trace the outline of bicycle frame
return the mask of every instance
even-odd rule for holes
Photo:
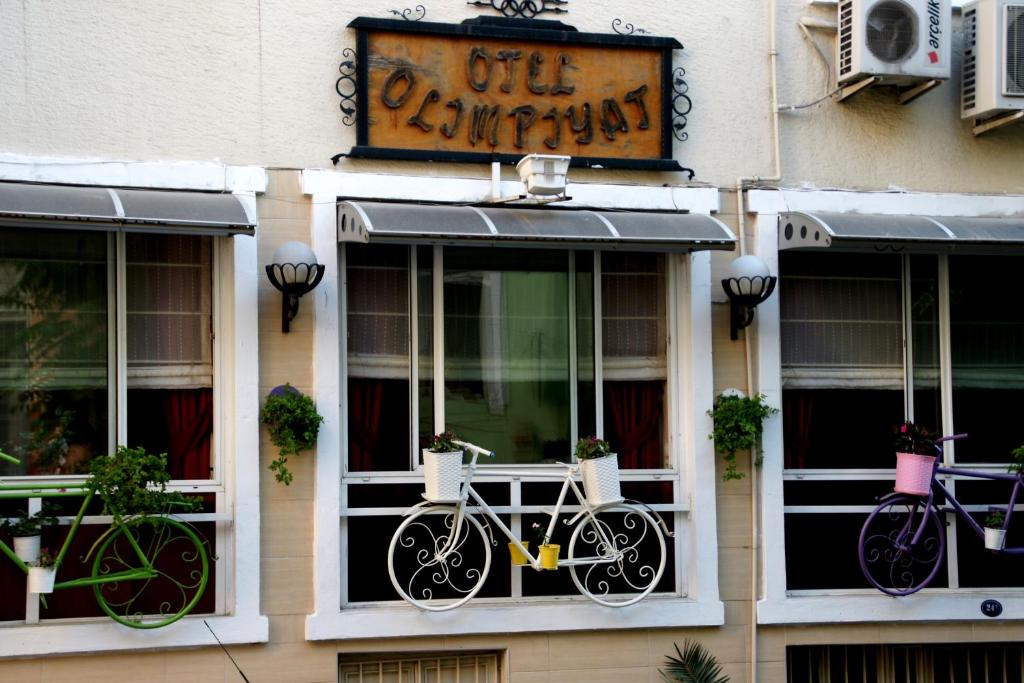
[[[472,486],[472,482],[477,470],[477,458],[482,453],[489,456],[494,454],[467,443],[455,442],[474,453],[469,464],[457,506],[458,512],[447,541],[437,554],[443,557],[448,553],[460,534],[468,501],[471,497],[482,514],[499,529],[508,539],[528,560],[531,567],[535,570],[541,570],[539,553],[535,556],[529,551]],[[565,464],[566,470],[559,496],[554,508],[550,513],[550,519],[544,535],[544,543],[548,541],[553,534],[568,492],[571,489],[583,508],[565,523],[571,526],[584,516],[593,517],[594,511],[598,509],[590,505],[574,479],[574,475],[578,473],[578,466]],[[612,563],[617,559],[615,554],[604,557],[580,558],[569,560],[559,559],[559,567]],[[595,522],[594,527],[606,548],[614,547],[603,528]],[[525,471],[502,471],[503,475],[535,478],[539,476],[537,472]],[[421,503],[405,514],[429,504]]]
[[[958,515],[966,521],[977,537],[984,538],[984,529],[959,502],[936,476],[942,474],[964,476],[974,478],[998,481],[1013,481],[1014,485],[1006,512],[1002,529],[1007,530],[1010,524],[1017,499],[1024,484],[1020,475],[1012,474],[993,473],[962,469],[941,467],[936,466],[933,476],[933,487],[928,496],[927,505],[935,507],[938,512],[942,513],[946,511],[934,505],[935,489],[939,489]],[[995,552],[999,552],[1007,554],[1024,554],[1024,547],[1006,547]]]
[[[0,499],[55,498],[84,496],[83,501],[54,561],[54,571],[58,572],[70,546],[78,531],[94,492],[83,487],[68,486],[67,484],[26,483],[24,484],[0,484]],[[146,554],[138,544],[132,534],[125,534],[142,566],[138,568],[107,574],[101,577],[82,577],[53,584],[54,590],[112,583],[119,581],[151,578],[156,575]],[[29,566],[17,556],[12,548],[0,539],[0,553],[6,556],[27,575]],[[110,526],[95,542],[89,552],[90,554],[104,538],[124,524],[115,520]]]
[[[966,521],[976,536],[984,539],[984,529],[959,502],[954,495],[939,479],[939,475],[961,476],[996,481],[1013,481],[1014,485],[1006,511],[1002,529],[1008,530],[1019,494],[1024,486],[1024,475],[1018,474],[986,472],[952,467],[940,467],[943,453],[942,442],[964,438],[967,434],[958,434],[936,440],[937,456],[933,468],[930,491],[925,501],[926,508],[934,508],[941,516],[950,510],[937,507],[935,503],[936,488],[940,491],[957,515]],[[1024,547],[1005,547],[1000,550],[992,551],[1008,554],[1024,554]],[[912,544],[917,543],[926,523],[926,517],[922,517],[921,525],[915,532]]]

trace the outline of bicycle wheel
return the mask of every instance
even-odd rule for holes
[[[615,607],[622,607],[636,603],[651,592],[659,582],[666,564],[666,549],[663,535],[659,526],[649,514],[638,506],[616,503],[600,508],[592,516],[584,516],[574,528],[569,544],[568,559],[575,561],[593,561],[586,564],[570,565],[571,576],[580,592],[599,604]]]
[[[162,517],[137,517],[126,522],[110,533],[99,547],[92,566],[92,577],[108,580],[93,585],[94,596],[102,610],[115,621],[130,627],[144,629],[158,628],[172,623],[189,614],[203,596],[209,576],[209,559],[203,542],[192,528],[180,522]],[[138,576],[123,576],[129,572],[137,572]],[[138,550],[142,552],[146,562],[140,558]]]
[[[943,560],[946,540],[944,526],[935,510],[922,499],[912,496],[896,496],[879,505],[869,516],[862,529],[859,541],[859,560],[863,573],[870,583],[884,593],[895,596],[907,596],[927,586],[936,575]]]
[[[453,506],[435,506],[422,509],[404,520],[393,535],[388,552],[388,568],[392,584],[402,598],[419,608],[431,611],[442,611],[459,607],[477,594],[483,585],[490,567],[491,552],[489,536],[474,515],[465,514],[457,536],[449,548],[445,550],[456,519],[457,508]]]

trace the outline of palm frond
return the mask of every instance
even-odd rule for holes
[[[729,683],[729,677],[722,675],[722,669],[716,658],[703,646],[699,642],[686,640],[681,652],[678,645],[674,644],[678,657],[667,656],[666,669],[658,671],[667,683]]]

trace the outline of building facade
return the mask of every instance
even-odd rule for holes
[[[889,427],[909,418],[943,433],[972,433],[946,450],[947,462],[1001,473],[1024,437],[1015,420],[1021,401],[1024,317],[1005,301],[1022,260],[1024,128],[1017,123],[981,130],[1014,109],[963,118],[962,88],[990,65],[977,39],[990,15],[1004,17],[1005,49],[1019,58],[1012,2],[928,10],[931,3],[775,2],[747,8],[704,1],[629,7],[579,0],[509,19],[489,3],[399,8],[371,1],[358,6],[237,1],[209,9],[176,2],[150,8],[1,3],[0,280],[4,364],[0,448],[23,461],[0,470],[3,480],[75,484],[87,461],[126,443],[169,454],[173,489],[203,495],[203,510],[187,515],[211,550],[210,582],[195,613],[161,629],[134,630],[108,620],[82,588],[39,602],[14,564],[0,568],[0,673],[8,679],[239,680],[218,639],[250,680],[397,680],[400,671],[426,680],[577,681],[656,680],[675,644],[699,640],[737,681],[834,680],[966,680],[966,670],[1019,681],[1024,600],[1017,558],[987,554],[964,520],[950,513],[939,571],[926,591],[895,599],[868,586],[857,560],[858,533],[877,498],[893,488]],[[630,607],[610,608],[582,597],[570,573],[511,568],[499,532],[481,594],[457,610],[432,613],[401,602],[388,576],[389,541],[407,509],[421,502],[424,441],[447,427],[496,452],[478,488],[513,532],[525,539],[557,497],[559,478],[577,437],[598,433],[618,450],[624,496],[643,501],[667,526],[664,569],[653,594]],[[914,7],[944,77],[840,72],[849,50],[869,41],[842,23],[873,4]],[[714,398],[727,389],[764,396],[779,412],[766,420],[760,467],[740,454],[741,479],[724,480],[725,465],[709,439]],[[258,416],[270,390],[287,383],[314,398],[323,420],[315,450],[288,458],[293,481],[284,487],[267,467],[279,456]],[[282,297],[263,272],[281,244],[308,243],[326,272],[282,331]],[[780,280],[734,341],[723,280],[740,254],[756,254]],[[536,152],[572,156],[566,200],[546,204],[524,199],[514,161]],[[976,518],[1007,498],[1005,489],[959,481],[949,484]],[[92,510],[81,533],[95,540],[108,520]],[[43,503],[2,500],[7,517]],[[75,515],[61,510],[62,524],[44,537],[55,544]],[[982,614],[985,600],[999,601],[1000,615]]]

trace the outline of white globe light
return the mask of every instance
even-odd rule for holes
[[[274,252],[273,259],[273,264],[313,264],[317,263],[316,255],[308,245],[299,241],[289,241],[279,246]],[[292,284],[299,280],[296,273],[296,268],[281,268],[281,275],[286,284]],[[307,269],[300,269],[304,274],[308,272]]]
[[[729,276],[736,279],[739,292],[744,295],[749,294],[755,287],[758,293],[763,289],[764,279],[771,275],[768,265],[759,257],[752,255],[746,255],[735,259],[729,264]],[[756,281],[752,278],[763,278]]]

